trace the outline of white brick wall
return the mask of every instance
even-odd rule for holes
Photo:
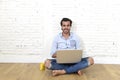
[[[82,39],[84,46],[84,56],[92,56],[95,60],[96,63],[103,63],[120,64],[120,34],[119,30],[120,22],[120,1],[118,0],[1,0],[0,3],[0,62],[39,62],[43,61],[47,58],[50,58],[50,54],[49,54],[53,38],[59,31],[60,33],[60,20],[64,17],[68,17],[72,19],[73,20],[73,24],[72,31],[78,34]]]

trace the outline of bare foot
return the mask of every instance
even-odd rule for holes
[[[53,70],[52,73],[53,76],[61,75],[66,73],[66,71],[64,70]]]
[[[82,74],[83,74],[79,69],[78,72],[77,72],[80,77]]]
[[[88,60],[90,64],[88,65],[93,65],[94,63],[94,61],[92,57],[89,57]]]
[[[51,62],[48,58],[46,61],[45,59],[45,67],[49,69],[51,66]]]

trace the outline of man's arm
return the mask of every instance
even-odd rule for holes
[[[76,36],[76,49],[78,49],[82,50],[83,48],[82,40],[81,40],[79,36]]]
[[[50,53],[52,57],[52,58],[56,58],[57,45],[57,37],[55,37],[52,43],[51,52]]]
[[[52,56],[52,58],[56,58],[56,54],[55,52]]]

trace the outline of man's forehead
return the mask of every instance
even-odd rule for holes
[[[64,21],[61,23],[70,23],[70,21]]]

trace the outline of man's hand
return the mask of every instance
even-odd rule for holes
[[[56,58],[56,54],[57,55],[55,52],[52,56],[52,58]]]

